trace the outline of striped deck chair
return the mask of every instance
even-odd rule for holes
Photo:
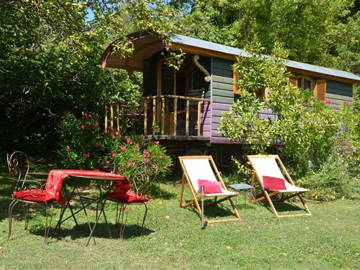
[[[293,181],[279,157],[278,155],[248,155],[247,157],[253,169],[252,181],[251,185],[254,186],[255,182],[255,179],[257,179],[263,191],[264,196],[255,199],[251,202],[256,202],[260,201],[267,200],[274,214],[278,217],[288,217],[295,216],[312,215],[304,200],[301,196],[301,194],[309,190],[295,186]],[[271,197],[278,194],[282,194],[280,201],[281,203],[293,197],[297,196],[300,200],[306,212],[307,213],[283,215],[279,215],[279,214],[274,205]],[[284,173],[286,177],[282,174]]]
[[[179,156],[180,165],[183,171],[182,184],[180,196],[180,208],[193,207],[195,211],[201,219],[201,224],[202,228],[211,223],[234,221],[239,221],[241,218],[231,198],[238,195],[238,193],[227,190],[219,172],[211,156]],[[231,209],[235,217],[233,218],[215,218],[211,220],[204,220],[204,206],[214,205],[228,200],[230,203]],[[188,184],[193,199],[189,201],[184,201],[184,193],[186,184]],[[208,201],[208,199],[212,199],[214,197],[214,201]]]

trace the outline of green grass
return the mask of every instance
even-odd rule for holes
[[[91,243],[89,247],[85,247],[87,232],[76,230],[72,221],[65,223],[62,232],[59,236],[50,238],[48,246],[43,243],[43,229],[44,219],[40,208],[33,210],[28,230],[24,231],[24,222],[21,218],[21,212],[17,211],[18,219],[14,221],[13,240],[7,242],[7,206],[9,202],[9,185],[0,185],[0,269],[359,269],[360,255],[360,201],[347,200],[325,203],[308,203],[314,216],[278,219],[262,205],[244,204],[244,198],[239,196],[237,203],[242,218],[242,222],[222,223],[209,226],[203,231],[200,227],[200,220],[192,211],[179,208],[178,197],[180,189],[179,183],[160,184],[159,192],[150,203],[145,235],[140,235],[139,227],[135,224],[141,220],[143,208],[134,206],[129,213],[129,219],[124,240],[110,239],[107,234],[102,220],[97,231],[96,244]],[[108,205],[107,211],[109,220],[113,221],[115,213],[114,205]],[[86,228],[85,218],[80,216],[81,227]],[[117,228],[112,226],[113,233],[117,233]],[[59,207],[53,211],[58,215]],[[0,177],[0,182],[6,181]],[[53,225],[57,216],[54,216]]]

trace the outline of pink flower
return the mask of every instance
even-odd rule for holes
[[[96,146],[100,146],[101,144],[101,142],[97,141],[96,144]]]
[[[68,145],[64,148],[66,148],[66,151],[70,151],[70,146]]]
[[[147,157],[151,157],[151,155],[148,151],[144,150],[146,151],[143,151],[143,154]]]
[[[84,153],[83,155],[84,157],[88,158],[92,155],[89,153]]]
[[[148,158],[144,158],[143,160],[146,164],[147,162],[148,164],[149,160]]]
[[[155,164],[150,165],[153,167],[151,168],[157,168],[157,165]]]
[[[158,157],[161,159],[164,157],[161,155]]]
[[[120,148],[123,152],[124,151],[126,150],[126,146],[122,145],[124,146],[120,146]]]
[[[92,114],[88,114],[88,116],[87,114],[88,118],[92,118]]]
[[[99,125],[100,124],[96,122],[94,123],[93,124],[94,127],[98,127]]]
[[[154,144],[159,145],[160,145],[160,142],[159,141],[155,141]]]
[[[112,135],[111,138],[114,139],[116,138],[115,135]]]
[[[171,163],[169,163],[165,166],[170,167],[174,165]]]
[[[118,155],[116,153],[112,153],[112,157],[114,158]]]
[[[129,167],[133,167],[135,164],[135,163],[131,161],[132,162],[128,162],[127,164]]]
[[[80,127],[81,129],[85,129],[85,125],[81,125]]]
[[[133,143],[131,139],[129,138],[127,138],[126,141],[128,144],[132,144]]]

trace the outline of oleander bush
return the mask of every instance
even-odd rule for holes
[[[144,192],[150,187],[153,182],[158,180],[169,172],[172,162],[164,147],[160,145],[159,141],[152,141],[138,135],[125,135],[118,131],[110,128],[105,133],[99,123],[99,115],[87,113],[78,118],[72,114],[66,114],[63,119],[60,125],[60,136],[62,140],[60,144],[60,149],[58,152],[61,162],[61,166],[65,168],[78,169],[99,169],[111,171],[127,176],[132,184],[132,188],[138,192]]]

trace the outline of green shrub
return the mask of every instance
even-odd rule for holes
[[[115,171],[120,174],[125,175],[131,181],[133,189],[138,192],[144,192],[154,181],[158,180],[168,172],[172,162],[165,149],[158,141],[153,142],[141,136],[125,136],[118,131],[109,128],[105,134],[99,124],[99,116],[96,114],[83,114],[81,118],[77,118],[72,114],[66,114],[60,125],[60,134],[62,139],[58,153],[61,160],[61,164],[64,168],[81,169],[105,169],[109,171]]]
[[[101,161],[104,155],[104,150],[105,152],[103,137],[101,134],[101,128],[99,122],[99,114],[83,114],[79,119],[73,114],[69,113],[64,116],[59,128],[61,141],[57,153],[60,158],[60,163],[64,168],[79,169],[98,169],[101,165]]]
[[[340,140],[328,158],[317,172],[312,173],[297,182],[302,186],[311,190],[306,194],[309,198],[318,200],[327,201],[342,198],[357,198],[360,193],[360,178],[359,178],[351,173],[351,163],[348,162],[352,158],[351,147],[349,147],[348,141]]]
[[[106,144],[111,146],[109,147],[110,155],[110,159],[117,173],[127,176],[131,182],[134,190],[138,192],[145,192],[151,185],[155,181],[166,175],[169,171],[170,166],[172,166],[171,158],[167,155],[164,147],[157,141],[153,142],[141,136],[130,136],[121,137],[123,136],[110,135],[108,137],[111,142]]]

